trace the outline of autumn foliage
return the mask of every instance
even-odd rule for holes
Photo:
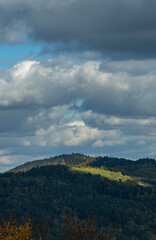
[[[1,226],[0,227],[0,239],[3,240],[34,240],[34,238],[32,236],[32,231],[31,222],[32,221],[28,220],[23,224],[18,224],[14,221],[9,221],[3,222]]]

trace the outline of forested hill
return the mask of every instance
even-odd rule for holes
[[[64,217],[71,213],[79,221],[83,220],[87,221],[88,217],[95,218],[98,223],[97,227],[101,228],[103,225],[105,230],[113,229],[115,233],[115,237],[110,240],[147,240],[156,239],[156,161],[153,159],[142,159],[135,161],[123,159],[107,157],[92,157],[81,154],[71,154],[58,156],[26,163],[6,173],[0,174],[0,225],[8,216],[21,222],[30,219],[38,223],[43,222],[50,230],[45,240],[64,240]]]
[[[101,173],[105,172],[104,168],[95,168],[97,173],[93,173],[94,167],[81,167],[74,167],[62,165],[52,165],[38,168],[34,168],[29,171],[24,172],[0,174],[0,225],[8,216],[21,222],[30,219],[40,224],[42,221],[50,230],[45,240],[64,240],[64,217],[71,213],[78,221],[81,220],[87,221],[88,217],[96,219],[98,228],[104,226],[104,230],[112,229],[116,237],[109,240],[148,240],[155,239],[156,235],[156,206],[155,202],[156,196],[156,185],[154,184],[148,187],[140,186],[136,184],[131,184],[129,180],[125,182],[119,181],[111,181],[107,178],[103,177]],[[90,172],[87,172],[88,168]]]
[[[79,153],[73,154],[65,154],[58,156],[37,160],[30,162],[28,162],[13,169],[8,172],[25,172],[33,168],[45,166],[56,165],[60,164],[61,165],[68,165],[73,166],[86,167],[103,168],[103,169],[115,172],[121,172],[122,174],[129,175],[134,175],[132,176],[147,178],[156,179],[156,160],[147,158],[145,159],[140,159],[135,161],[122,158],[106,157],[93,157],[85,155]]]

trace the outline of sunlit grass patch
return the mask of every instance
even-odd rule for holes
[[[85,173],[90,173],[94,175],[99,175],[103,177],[107,178],[111,180],[118,181],[126,182],[128,180],[132,181],[135,180],[131,177],[127,175],[124,175],[120,172],[114,172],[106,170],[100,168],[86,167],[71,167],[72,170],[79,171]]]

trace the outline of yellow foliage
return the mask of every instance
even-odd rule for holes
[[[0,227],[0,239],[3,240],[34,240],[34,238],[32,238],[31,229],[32,231],[31,223],[30,219],[23,224],[18,225],[16,222],[12,221],[3,222],[3,223]]]

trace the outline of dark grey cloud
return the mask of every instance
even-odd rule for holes
[[[64,1],[60,0],[53,0],[23,1],[16,0],[12,1],[3,1],[0,3],[1,13],[0,18],[1,22],[0,27],[1,31],[0,40],[10,42],[17,41],[19,37],[27,33],[32,38],[36,41],[64,43],[69,43],[75,41],[85,46],[89,49],[102,51],[105,55],[123,57],[129,57],[133,58],[138,57],[155,57],[156,51],[156,23],[156,2],[153,0],[148,1],[144,0],[138,0],[137,2],[134,0],[99,0],[95,1],[91,0],[68,0]]]

